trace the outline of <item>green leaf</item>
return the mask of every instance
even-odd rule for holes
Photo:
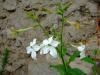
[[[3,75],[4,70],[7,63],[8,63],[9,53],[9,49],[7,48],[4,49],[3,57],[1,63],[0,75]]]
[[[100,53],[100,49],[97,49],[93,50],[93,55],[99,55]]]
[[[42,7],[42,11],[47,12],[47,13],[52,14],[54,12],[49,9],[44,7],[43,9]]]
[[[57,14],[61,15],[66,11],[68,11],[66,10],[70,7],[71,3],[59,3],[58,5]]]
[[[34,20],[37,20],[38,18],[38,16],[36,15],[37,14],[31,11],[27,13],[28,17]]]
[[[69,68],[68,71],[68,75],[86,75],[86,73],[85,73],[79,69],[77,68]]]
[[[69,63],[73,61],[78,57],[80,52],[78,51],[77,51],[72,54],[74,55],[71,55],[69,59]]]
[[[93,59],[89,57],[86,57],[82,59],[84,61],[95,65],[96,63]]]
[[[64,13],[59,9],[55,10],[57,11],[57,14],[62,15]]]
[[[49,66],[57,70],[60,74],[61,75],[65,75],[65,70],[63,65],[61,64],[57,64],[59,65],[51,65]]]
[[[67,69],[66,67],[67,71],[66,73],[63,65],[64,64],[60,64],[56,65],[53,65],[49,66],[57,70],[60,74],[61,75],[86,75],[84,72],[79,69],[75,68],[67,67]]]
[[[71,3],[68,3],[63,5],[63,10],[65,11],[70,7]]]

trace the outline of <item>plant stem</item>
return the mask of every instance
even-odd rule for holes
[[[63,65],[64,65],[65,71],[67,74],[66,64],[64,60],[63,56],[62,52],[63,54],[63,34],[64,22],[64,15],[62,13],[62,20],[61,33],[61,57]]]
[[[15,31],[17,32],[22,32],[32,29],[34,27],[27,27],[29,28],[19,29]]]

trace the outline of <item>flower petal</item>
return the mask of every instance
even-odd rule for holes
[[[40,54],[47,54],[49,51],[49,46],[45,46],[41,49]]]
[[[41,44],[40,45],[41,48],[45,46],[43,43]]]
[[[50,42],[46,39],[44,40],[43,41],[43,45],[48,45],[49,43]]]
[[[31,47],[35,50],[33,51],[39,51],[40,47],[39,45],[35,45]]]
[[[30,46],[33,46],[34,45],[33,42],[30,42]]]
[[[32,51],[31,55],[32,59],[36,60],[36,52],[34,51]]]
[[[48,39],[48,43],[50,44],[53,40],[53,36],[49,38]]]
[[[53,40],[50,45],[54,47],[57,47],[60,43],[60,42]]]
[[[36,39],[37,38],[33,39],[33,43],[36,44]]]
[[[81,59],[85,57],[86,57],[86,56],[84,51],[80,53],[80,59]]]
[[[50,55],[54,58],[57,58],[58,54],[57,56],[57,51],[54,47],[50,46],[52,47],[49,47],[50,51]]]
[[[70,45],[76,48],[78,47],[72,44]]]
[[[33,47],[32,49],[29,45],[27,48],[26,46],[27,54],[29,54],[33,51]]]
[[[32,46],[36,44],[36,39],[32,39],[34,40],[31,42],[30,41],[30,46]]]
[[[82,46],[77,47],[79,51],[84,51],[85,49],[85,45],[80,45]]]

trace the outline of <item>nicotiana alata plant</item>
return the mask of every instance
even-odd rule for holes
[[[65,18],[64,14],[67,10],[70,7],[71,3],[58,3],[57,6],[57,11],[56,9],[55,14],[58,14],[59,15],[61,20],[61,24],[59,32],[58,33],[56,28],[51,28],[52,32],[51,30],[51,34],[47,31],[46,30],[41,23],[40,18],[39,19],[38,14],[32,12],[28,12],[28,17],[29,17],[33,20],[35,21],[36,25],[28,28],[16,30],[15,33],[17,32],[17,33],[21,32],[26,31],[33,28],[39,27],[43,30],[44,34],[44,36],[48,37],[42,41],[43,42],[37,43],[37,39],[35,37],[32,42],[31,41],[28,47],[26,47],[27,54],[30,54],[32,58],[32,59],[36,60],[37,58],[37,52],[40,52],[40,55],[44,54],[48,54],[48,53],[54,58],[60,57],[62,61],[62,64],[55,64],[57,65],[51,64],[50,67],[57,69],[61,75],[86,75],[86,73],[85,73],[79,69],[77,68],[72,68],[70,65],[70,63],[74,61],[79,55],[81,57],[79,58],[83,61],[85,61],[94,65],[94,69],[95,71],[95,67],[96,63],[92,58],[88,57],[85,55],[86,47],[83,43],[79,43],[81,44],[78,46],[71,44],[70,44],[71,46],[76,48],[78,50],[76,51],[71,55],[70,54],[69,59],[65,60],[64,57],[65,57],[67,52],[67,48],[65,43],[63,39],[64,39],[63,34],[64,30],[64,26],[66,22],[72,25],[73,26],[75,26],[78,30],[80,27],[79,23],[72,22],[68,21],[66,17]],[[93,74],[96,75],[96,72]]]
[[[59,34],[58,36],[54,35],[52,35],[52,36],[46,31],[45,30],[42,26],[38,17],[36,14],[34,16],[33,14],[29,12],[31,15],[29,15],[32,19],[36,20],[36,21],[44,32],[44,34],[49,38],[44,40],[43,41],[43,42],[39,44],[36,45],[36,39],[33,40],[33,43],[31,42],[29,47],[27,47],[27,52],[28,54],[31,53],[31,57],[34,59],[36,59],[36,52],[39,51],[40,51],[40,54],[45,54],[50,53],[50,55],[54,58],[58,57],[59,56],[61,58],[62,62],[62,64],[53,65],[52,63],[51,67],[55,68],[59,71],[61,75],[86,75],[84,72],[76,68],[71,68],[71,66],[69,64],[73,61],[74,61],[76,57],[80,55],[80,59],[82,59],[86,57],[85,52],[85,48],[86,46],[81,43],[80,46],[76,46],[71,44],[72,46],[78,49],[78,51],[77,51],[72,55],[70,56],[69,60],[64,60],[64,56],[65,56],[67,52],[67,48],[65,48],[65,44],[63,39],[63,35],[64,27],[65,22],[70,23],[72,25],[77,27],[78,30],[79,28],[79,24],[72,22],[68,21],[64,16],[64,12],[67,11],[68,7],[69,9],[70,3],[67,4],[63,3],[59,3],[58,6],[56,13],[60,16],[61,20],[61,28],[60,32],[56,32],[56,29],[53,29],[54,33],[55,34]],[[56,40],[55,39],[58,38],[58,41]],[[54,38],[53,37],[53,36],[56,37]],[[56,46],[60,45],[59,46],[59,47]],[[90,60],[89,57],[88,60]],[[93,60],[89,61],[92,62],[92,61]],[[49,37],[50,35],[51,37]]]

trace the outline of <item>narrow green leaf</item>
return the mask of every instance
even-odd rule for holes
[[[89,57],[86,57],[82,59],[84,61],[95,65],[96,63],[93,59]]]
[[[69,63],[73,61],[78,57],[80,52],[78,51],[77,51],[72,54],[74,55],[71,55],[69,59]]]
[[[63,5],[63,10],[66,11],[68,11],[66,10],[70,7],[71,3],[68,3]]]
[[[79,69],[77,68],[70,68],[68,72],[68,75],[86,75],[86,73],[85,73]]]
[[[53,65],[49,66],[57,70],[60,74],[60,75],[86,75],[86,73],[85,73],[79,69],[77,68],[75,68],[67,67],[67,74],[66,73],[64,69],[64,68],[63,64],[59,64],[57,65]]]
[[[65,72],[63,64],[59,64],[55,65],[51,65],[49,66],[57,70],[60,74],[61,75],[65,75]]]
[[[39,19],[37,18],[39,17],[35,14],[37,13],[35,13],[31,11],[27,13],[27,16],[32,19],[35,20]]]
[[[7,63],[8,63],[9,53],[9,49],[7,48],[4,49],[3,57],[1,63],[0,75],[3,75],[4,69]]]

